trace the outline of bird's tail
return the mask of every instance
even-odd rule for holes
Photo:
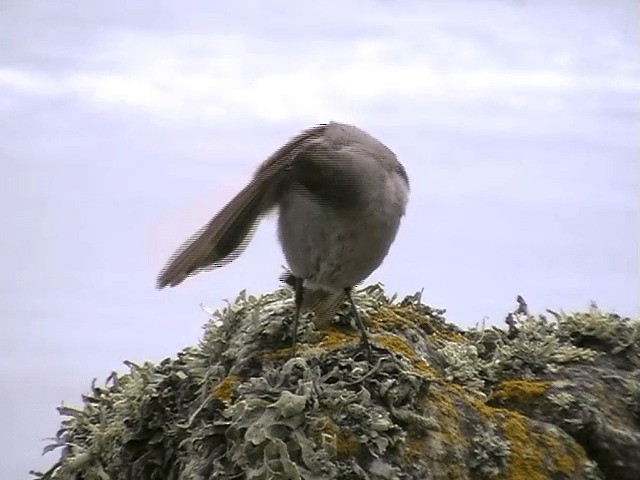
[[[260,218],[276,205],[282,190],[281,182],[287,174],[287,169],[297,154],[311,142],[321,137],[327,125],[319,125],[304,131],[272,154],[259,168],[250,184],[237,195],[204,227],[190,238],[172,257],[157,278],[157,287],[176,286],[189,276],[201,271],[220,267],[234,260],[245,248]]]
[[[220,267],[234,260],[245,248],[261,216],[266,213],[272,207],[273,199],[268,194],[269,185],[265,183],[254,180],[229,202],[210,222],[197,232],[176,251],[157,278],[157,287],[176,286],[189,276],[201,271]]]
[[[316,314],[314,322],[318,328],[324,328],[333,318],[345,299],[345,293],[341,291],[339,292],[331,292],[323,290],[311,290],[305,289],[303,299],[302,310],[312,310]]]

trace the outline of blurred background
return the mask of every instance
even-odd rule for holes
[[[174,249],[213,215],[247,182],[256,166],[284,142],[307,126],[332,120],[357,124],[393,149],[410,174],[412,191],[408,213],[385,264],[368,279],[404,296],[424,288],[423,302],[447,309],[448,319],[465,328],[484,322],[499,326],[521,293],[534,311],[586,309],[591,301],[624,315],[638,316],[638,133],[640,80],[637,3],[630,0],[281,1],[59,1],[11,0],[0,3],[0,213],[4,224],[0,238],[4,274],[0,278],[0,479],[28,478],[28,469],[50,467],[58,453],[40,457],[46,438],[55,435],[60,419],[55,409],[60,403],[77,404],[95,376],[101,381],[113,370],[126,370],[121,361],[159,360],[197,342],[207,318],[199,304],[217,308],[246,288],[252,295],[275,290],[284,260],[276,239],[274,218],[264,220],[243,256],[222,270],[199,275],[175,289],[155,291],[155,276]]]

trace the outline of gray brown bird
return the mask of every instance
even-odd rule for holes
[[[322,324],[331,319],[346,297],[355,313],[363,344],[369,347],[366,331],[351,297],[351,289],[369,276],[382,262],[395,238],[408,201],[409,181],[405,170],[392,151],[375,138],[354,126],[332,122],[304,130],[269,157],[257,170],[252,180],[206,225],[189,239],[171,258],[156,280],[158,288],[177,285],[190,275],[225,265],[234,259],[242,252],[259,220],[275,207],[279,209],[278,229],[279,239],[291,273],[284,280],[295,288],[295,310],[292,351],[295,352],[298,320],[301,310],[310,309],[316,313],[317,323]]]

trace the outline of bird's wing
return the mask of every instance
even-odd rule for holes
[[[275,206],[282,189],[283,180],[286,176],[294,159],[317,139],[321,139],[327,125],[318,125],[302,132],[272,154],[258,169],[251,182],[226,205],[210,222],[197,232],[176,251],[157,278],[157,287],[176,286],[189,276],[204,270],[214,269],[233,261],[245,248],[261,216]]]
[[[287,167],[288,179],[295,187],[303,187],[303,192],[312,196],[320,203],[333,209],[357,211],[369,204],[375,192],[370,191],[372,187],[383,182],[380,177],[393,174],[399,175],[408,184],[406,173],[393,152],[378,140],[355,126],[332,122],[326,126],[321,135],[307,142]]]

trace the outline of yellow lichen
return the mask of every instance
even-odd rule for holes
[[[369,328],[374,331],[387,330],[387,331],[392,327],[416,328],[417,324],[410,319],[415,315],[415,310],[409,307],[384,307],[372,314],[369,323]]]
[[[457,404],[458,398],[453,391],[448,388],[448,385],[432,384],[425,399],[430,407],[430,412],[437,420],[440,427],[440,433],[443,441],[448,444],[464,447],[468,442],[460,429],[460,419]]]
[[[437,344],[443,341],[448,341],[458,343],[462,343],[467,341],[463,335],[455,331],[442,329],[441,326],[430,322],[429,318],[409,305],[405,307],[395,306],[390,307],[384,307],[372,314],[369,324],[370,329],[374,331],[388,331],[396,327],[414,329],[429,333],[424,334],[432,341]]]
[[[359,342],[359,337],[355,332],[346,332],[333,325],[325,328],[320,331],[321,337],[320,341],[316,344],[298,344],[297,349],[298,352],[308,351],[310,349],[319,347],[330,351],[345,347],[345,346]],[[274,350],[262,353],[259,357],[263,360],[278,360],[291,356],[292,351],[291,347],[287,347],[280,349]]]
[[[586,457],[583,450],[576,443],[569,439],[564,439],[559,431],[545,431],[532,420],[516,411],[489,406],[474,396],[466,394],[465,400],[474,410],[487,420],[492,421],[499,425],[509,443],[511,453],[508,463],[508,469],[505,478],[509,480],[548,480],[550,473],[556,472],[567,474],[575,473],[578,468],[585,463]],[[534,397],[543,393],[549,386],[551,382],[512,380],[501,383],[504,398],[511,397]],[[458,386],[450,384],[450,390],[458,390]]]
[[[493,398],[497,399],[520,398],[526,398],[537,397],[545,393],[546,390],[551,386],[552,382],[546,381],[512,379],[501,382],[493,393]]]
[[[506,420],[501,425],[505,435],[509,442],[511,454],[509,458],[507,476],[507,480],[548,480],[548,476],[543,473],[545,470],[544,457],[543,453],[540,449],[536,438],[534,438],[531,431],[532,427],[530,420],[522,415],[510,411],[507,416]]]
[[[356,332],[348,333],[334,326],[329,326],[328,328],[324,328],[321,332],[322,338],[318,345],[322,348],[329,350],[334,350],[359,341],[359,338]]]
[[[577,471],[575,470],[586,463],[587,459],[586,454],[580,445],[574,442],[561,441],[559,437],[555,435],[546,435],[544,438],[545,445],[550,452],[553,452],[551,459],[553,463],[553,469],[564,474],[568,474]]]
[[[465,402],[449,388],[450,384],[435,380],[420,401],[420,406],[428,416],[434,419],[439,428],[426,431],[409,429],[401,449],[401,454],[407,463],[415,466],[422,465],[431,470],[435,478],[468,478],[464,460],[470,445],[466,435],[462,431],[461,420],[458,405]]]
[[[265,352],[260,354],[260,360],[278,360],[286,358],[291,356],[291,347],[284,348]]]
[[[564,438],[550,426],[551,430],[545,431],[535,425],[534,421],[514,411],[508,411],[506,419],[502,422],[501,426],[510,445],[511,455],[509,459],[507,475],[507,480],[547,480],[552,473],[572,474],[585,463],[586,457],[584,452],[573,440]]]
[[[436,370],[423,359],[416,354],[414,350],[405,340],[398,336],[393,334],[381,335],[376,335],[373,341],[393,353],[399,354],[405,357],[416,371],[426,377],[432,379],[437,377]]]
[[[342,434],[341,432],[336,435],[335,439],[336,451],[337,456],[341,457],[345,457],[352,456],[360,449],[361,445],[355,436],[351,434]]]
[[[212,393],[212,397],[225,403],[226,403],[230,400],[236,385],[240,381],[240,377],[237,375],[229,375],[223,379],[213,388]]]
[[[342,432],[337,424],[329,417],[324,417],[321,421],[316,438],[320,445],[334,454],[339,457],[347,457],[354,456],[362,446],[355,435]]]
[[[414,432],[410,432],[407,436],[402,445],[401,450],[403,457],[407,460],[412,461],[416,461],[420,460],[424,457],[425,443],[422,435],[418,435]]]
[[[433,333],[429,335],[430,340],[434,341],[434,343],[439,344],[443,342],[453,342],[458,344],[467,342],[467,340],[464,336],[457,332],[438,330]]]

